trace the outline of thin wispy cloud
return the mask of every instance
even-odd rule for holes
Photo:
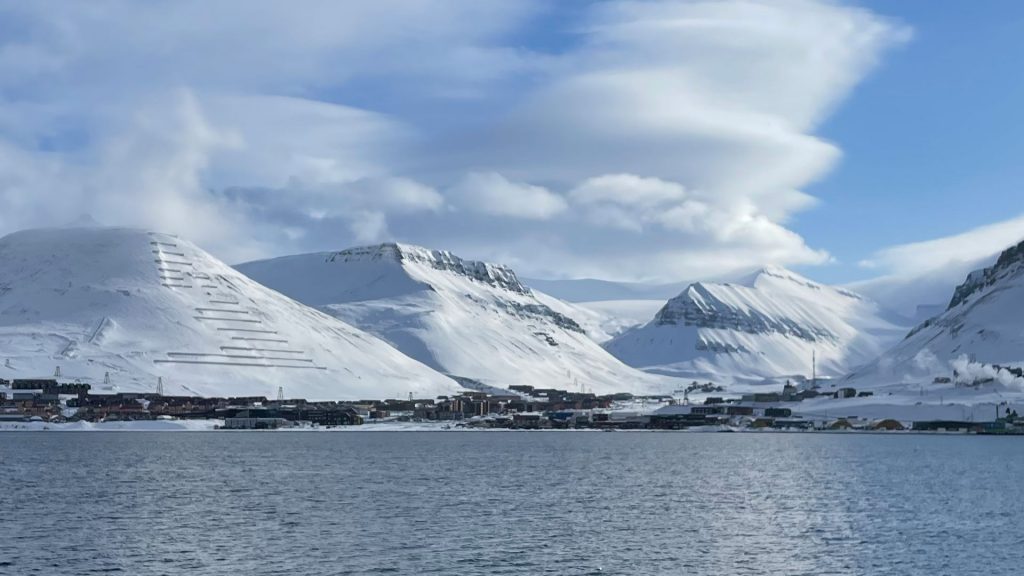
[[[972,264],[995,255],[1003,250],[1024,240],[1024,214],[1004,221],[975,228],[955,235],[889,247],[860,262],[861,266],[887,274],[911,276],[929,273],[938,270],[942,270],[965,263]]]

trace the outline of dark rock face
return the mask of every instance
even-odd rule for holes
[[[400,262],[407,261],[425,264],[435,269],[458,274],[488,285],[524,295],[531,295],[531,290],[519,281],[514,271],[505,266],[476,261],[464,260],[447,251],[434,250],[392,243],[387,243],[379,245],[351,249],[333,253],[328,257],[328,261],[384,260],[388,259]]]
[[[949,304],[947,310],[955,308],[982,290],[995,284],[999,279],[1018,272],[1024,262],[1024,241],[1002,252],[994,266],[973,272],[968,276],[964,283],[957,287]]]
[[[824,330],[806,327],[789,318],[775,318],[756,311],[739,309],[721,301],[703,284],[697,283],[692,285],[684,292],[671,300],[659,311],[654,320],[657,325],[681,325],[741,331],[753,334],[778,333],[803,339],[809,341],[834,340],[836,336]]]

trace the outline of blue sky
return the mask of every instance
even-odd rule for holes
[[[871,73],[818,132],[844,149],[844,158],[832,173],[806,190],[823,201],[819,207],[802,215],[792,227],[814,245],[826,246],[840,263],[807,272],[828,281],[847,281],[864,277],[871,272],[851,265],[888,246],[952,235],[1024,214],[1024,165],[1020,161],[1024,148],[1020,127],[1024,122],[1024,79],[1019,72],[1024,53],[1024,4],[1011,1],[931,1],[863,2],[865,6],[913,26],[913,39],[888,54],[880,67]]]
[[[550,3],[537,0],[387,0],[371,3],[306,0],[297,7],[269,1],[145,3],[114,0],[96,3],[0,1],[0,232],[64,223],[86,213],[106,224],[153,228],[186,235],[229,262],[394,240],[453,250],[461,255],[505,262],[529,276],[665,281],[714,277],[768,264],[786,265],[825,282],[847,282],[883,276],[920,274],[990,255],[1024,235],[1019,196],[1020,57],[1023,8],[1014,2],[844,2],[825,0],[618,0]]]

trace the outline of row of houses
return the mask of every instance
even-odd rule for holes
[[[347,402],[316,402],[303,399],[269,400],[263,396],[223,397],[169,396],[156,393],[124,392],[112,394],[93,394],[88,384],[59,382],[55,379],[25,379],[11,382],[0,380],[0,420],[25,420],[36,418],[48,421],[82,420],[95,422],[118,420],[148,420],[162,418],[193,419],[231,419],[231,427],[279,427],[284,422],[299,422],[327,426],[355,425],[367,420],[463,420],[479,416],[502,415],[510,415],[572,410],[591,410],[607,408],[622,395],[605,396],[554,389],[538,389],[521,385],[506,393],[468,392],[458,395],[424,399],[394,399]],[[515,424],[526,425],[521,417]]]

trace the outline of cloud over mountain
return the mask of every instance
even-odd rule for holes
[[[836,146],[814,135],[817,128],[892,47],[908,38],[908,29],[865,10],[825,0],[602,2],[569,5],[539,2],[430,0],[363,3],[308,2],[296,7],[271,2],[63,4],[0,2],[4,34],[0,35],[0,183],[0,231],[64,221],[87,211],[104,223],[141,225],[183,232],[230,260],[394,238],[450,248],[471,256],[511,262],[527,273],[672,278],[714,274],[765,262],[795,264],[824,262],[829,256],[787,228],[789,219],[815,202],[800,189],[826,174],[841,155]]]

